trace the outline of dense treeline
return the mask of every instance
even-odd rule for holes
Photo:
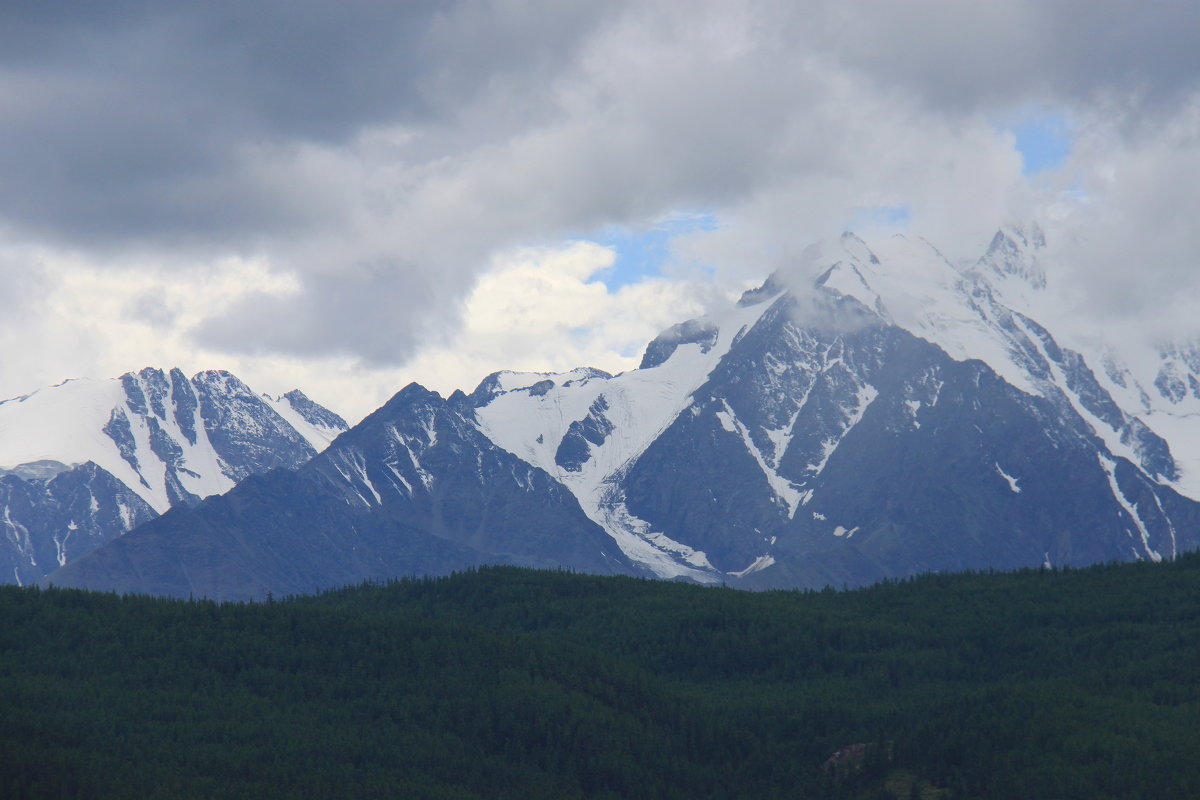
[[[746,592],[633,579],[494,568],[444,578],[408,580],[256,605],[183,602],[58,590],[0,588],[0,797],[67,797],[792,798],[1192,798],[1200,793],[1200,556],[1171,563],[1106,566],[1084,570],[933,576],[851,592]]]

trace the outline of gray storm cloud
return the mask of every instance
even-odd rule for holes
[[[206,237],[255,236],[317,222],[279,186],[262,186],[252,160],[265,148],[311,143],[337,147],[354,138],[365,127],[380,124],[428,125],[459,113],[489,81],[517,80],[531,67],[555,62],[554,48],[536,46],[542,32],[559,46],[569,45],[572,13],[554,11],[553,5],[500,15],[462,4],[297,2],[169,4],[147,2],[5,4],[0,10],[0,92],[5,110],[0,125],[5,180],[0,191],[0,211],[7,220],[54,237],[94,244],[165,237],[203,242]],[[487,46],[483,39],[502,35],[509,49]],[[487,25],[497,15],[503,24]]]
[[[724,227],[680,242],[680,251],[738,274],[758,275],[854,221],[854,208],[901,205],[938,245],[970,256],[994,225],[1035,205],[1020,176],[1020,159],[995,126],[1027,107],[1051,107],[1085,128],[1096,120],[1177,122],[1200,77],[1200,53],[1190,38],[1200,27],[1200,7],[1182,2],[1142,6],[1116,0],[855,2],[464,2],[328,2],[167,4],[144,2],[3,4],[0,14],[0,226],[15,239],[119,259],[125,249],[160,255],[163,263],[233,254],[266,257],[274,270],[295,275],[300,290],[215,309],[192,333],[200,343],[234,352],[356,356],[371,364],[400,364],[440,326],[449,326],[491,255],[506,248],[618,224],[635,225],[684,208],[711,211]],[[1127,219],[1153,225],[1154,181],[1169,181],[1169,170],[1133,163],[1136,193],[1105,218],[1105,236],[1119,236]],[[1152,155],[1196,147],[1116,125],[1114,135]],[[1093,178],[1107,155],[1072,165],[1098,202],[1109,189]],[[1170,240],[1179,251],[1200,243],[1187,230]],[[1122,269],[1097,257],[1094,269]]]
[[[843,4],[823,4],[815,23],[822,34],[813,41],[841,62],[918,95],[931,106],[948,111],[994,109],[997,105],[1042,102],[1070,105],[1122,98],[1136,98],[1141,110],[1169,111],[1171,106],[1195,90],[1200,71],[1200,51],[1191,44],[1200,25],[1200,5],[1182,0],[1143,4],[1122,0],[1053,0],[1046,2],[995,0],[965,3],[954,0],[918,0],[910,3],[864,0]],[[805,10],[798,17],[813,19]]]

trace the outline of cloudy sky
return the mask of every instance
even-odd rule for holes
[[[630,368],[658,329],[712,307],[797,256],[807,245],[851,227],[871,237],[905,229],[925,235],[953,260],[968,263],[1004,221],[1041,219],[1058,247],[1056,267],[1080,318],[1153,328],[1155,335],[1196,336],[1200,256],[1200,3],[1107,0],[722,0],[418,2],[255,2],[110,2],[0,3],[0,398],[77,376],[107,377],[147,365],[230,369],[264,392],[298,387],[349,417],[359,418],[412,379],[442,391],[468,388],[494,369]]]

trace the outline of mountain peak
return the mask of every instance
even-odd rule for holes
[[[416,382],[411,382],[394,394],[380,410],[390,407],[401,407],[417,403],[441,402],[442,398],[438,391],[431,390]]]
[[[974,271],[1004,280],[1014,277],[1036,289],[1045,289],[1046,275],[1038,256],[1046,247],[1044,232],[1036,223],[1025,224],[1008,224],[999,229],[993,237],[987,250],[974,267]]]
[[[846,231],[841,234],[839,241],[841,247],[844,252],[854,258],[859,259],[874,264],[880,263],[878,258],[864,240],[855,233],[851,231]]]
[[[294,389],[282,395],[280,399],[288,402],[291,407],[306,421],[315,426],[332,430],[343,431],[349,427],[345,420],[339,415],[314,402],[303,392],[299,389]]]

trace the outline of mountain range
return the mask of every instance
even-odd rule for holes
[[[1045,237],[1033,226],[1001,229],[977,263],[959,269],[920,237],[900,235],[869,243],[850,233],[818,247],[725,310],[671,327],[648,345],[639,368],[616,376],[590,368],[555,374],[498,372],[470,392],[443,397],[413,383],[314,457],[246,478],[229,491],[198,503],[174,501],[170,468],[153,488],[173,509],[59,569],[49,578],[54,584],[230,600],[299,593],[362,580],[445,572],[485,563],[554,567],[760,588],[850,586],[933,571],[1079,565],[1111,560],[1168,559],[1200,544],[1200,444],[1191,421],[1200,410],[1200,348],[1169,344],[1137,359],[1102,337],[1080,337],[1056,314],[1047,286]]]
[[[24,584],[37,581],[54,570],[174,507],[194,505],[207,496],[226,492],[248,475],[302,465],[348,426],[342,419],[295,390],[277,398],[257,394],[229,372],[205,370],[188,379],[181,371],[149,368],[108,380],[73,380],[0,403],[0,540],[0,582]]]

